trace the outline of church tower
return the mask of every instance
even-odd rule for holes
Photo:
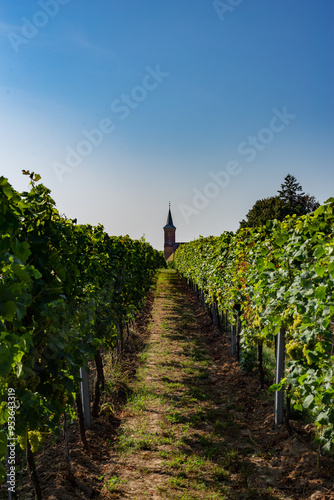
[[[170,256],[174,253],[175,241],[175,234],[176,228],[173,224],[173,222],[170,207],[170,202],[169,204],[169,208],[166,225],[164,227],[164,256],[166,260],[167,261]]]

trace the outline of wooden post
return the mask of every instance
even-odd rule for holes
[[[233,314],[231,311],[231,352],[232,356],[235,356],[236,354],[236,339],[235,330],[235,326],[233,323]]]
[[[236,334],[236,357],[239,362],[240,360],[240,339],[241,325],[240,312],[238,309],[237,315]]]
[[[216,302],[216,306],[217,318],[217,324],[220,329],[221,326],[221,320],[219,312],[219,306],[218,302]]]
[[[212,305],[212,310],[213,324],[216,326],[220,325],[219,324],[218,308],[216,302],[213,302]]]
[[[40,484],[38,474],[37,476],[36,466],[34,458],[34,455],[31,449],[31,444],[30,446],[29,438],[27,438],[27,440],[26,457],[29,469],[29,473],[31,481],[32,481],[35,492],[35,500],[42,500],[42,496]]]
[[[224,328],[226,334],[228,330],[228,310],[225,310],[224,313],[224,320],[223,318],[224,324]]]
[[[90,398],[89,383],[88,374],[85,368],[81,366],[80,371],[80,377],[82,380],[80,383],[81,395],[83,412],[85,428],[90,429],[91,429],[91,419]]]
[[[276,366],[276,384],[279,384],[284,376],[284,371],[285,349],[285,332],[282,328],[277,335],[277,343]],[[284,393],[283,389],[279,391],[275,391],[275,429],[283,423],[283,405]]]
[[[226,310],[222,309],[221,314],[221,324],[223,332],[227,331],[226,330],[226,318],[225,311]]]
[[[205,300],[203,291],[201,289],[201,303],[204,310],[205,308]]]
[[[123,329],[123,323],[122,318],[120,318],[118,323],[118,327],[119,345],[119,358],[122,358],[122,356],[124,348]]]
[[[70,456],[69,449],[68,431],[67,422],[66,413],[64,413],[64,432],[65,442],[66,454],[66,458],[68,466],[68,471],[70,476],[72,475],[71,472]]]
[[[263,346],[262,342],[259,341],[257,344],[257,354],[258,368],[259,372],[261,389],[265,388],[264,387],[264,377],[263,358]]]

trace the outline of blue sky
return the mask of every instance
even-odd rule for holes
[[[178,241],[188,241],[201,235],[218,234],[225,230],[236,230],[255,200],[276,194],[288,172],[295,176],[305,190],[322,202],[333,195],[334,79],[334,4],[332,0],[164,0],[48,0],[7,2],[1,5],[0,139],[2,156],[1,175],[6,176],[17,190],[27,189],[27,178],[21,175],[21,169],[37,171],[51,191],[60,212],[83,223],[102,223],[109,234],[128,234],[135,239],[144,235],[156,248],[163,249],[162,227],[165,223],[170,200]]]

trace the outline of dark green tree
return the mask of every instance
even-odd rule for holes
[[[282,203],[278,196],[274,196],[258,200],[257,200],[253,207],[249,211],[246,216],[246,221],[244,218],[240,223],[240,227],[254,227],[265,224],[267,220],[279,218],[282,208]]]
[[[278,190],[280,200],[282,201],[282,207],[280,215],[280,221],[286,216],[295,214],[299,216],[314,211],[319,205],[314,196],[310,196],[309,194],[305,194],[302,189],[302,186],[298,183],[296,178],[289,173],[284,180],[285,181],[281,186],[281,190]]]
[[[290,174],[288,174],[285,178],[280,190],[278,190],[278,195],[258,200],[256,202],[246,215],[246,221],[244,218],[240,223],[240,228],[245,227],[254,227],[263,225],[267,222],[265,221],[274,219],[283,220],[286,216],[295,214],[299,216],[309,213],[315,210],[319,205],[314,196],[304,193],[301,186],[295,177]]]

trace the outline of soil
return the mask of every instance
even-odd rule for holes
[[[98,418],[94,419],[92,430],[87,430],[88,452],[81,445],[77,422],[69,424],[69,435],[71,470],[67,469],[64,440],[61,435],[54,444],[46,443],[44,451],[36,457],[38,475],[41,483],[44,500],[68,500],[93,498],[116,499],[241,499],[300,499],[323,500],[334,499],[334,456],[320,456],[314,442],[314,425],[293,419],[289,434],[285,426],[275,430],[273,397],[267,395],[267,388],[261,390],[257,376],[242,372],[238,363],[231,355],[229,335],[213,325],[208,312],[202,308],[194,293],[172,270],[160,272],[157,289],[149,294],[144,308],[131,331],[130,341],[120,363],[124,374],[114,378],[103,397],[102,409]],[[35,498],[27,475],[23,474],[17,498],[27,500]]]

